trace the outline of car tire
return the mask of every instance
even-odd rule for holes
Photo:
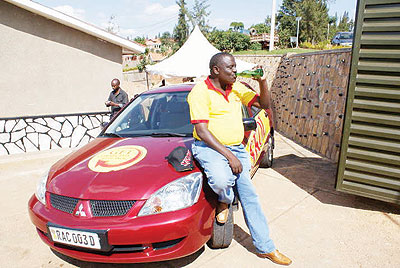
[[[233,238],[234,221],[233,218],[233,208],[231,204],[229,207],[229,213],[227,221],[225,224],[221,224],[216,221],[216,218],[214,218],[213,226],[212,235],[210,239],[207,243],[207,244],[210,248],[217,249],[226,248],[230,245]]]
[[[266,148],[265,153],[260,163],[260,167],[264,168],[268,168],[272,166],[273,162],[273,155],[274,143],[273,136],[270,136],[266,145]]]

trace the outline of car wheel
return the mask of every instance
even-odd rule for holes
[[[210,248],[217,249],[222,248],[226,248],[230,245],[233,238],[233,229],[234,225],[233,216],[233,209],[231,205],[229,207],[229,213],[227,221],[225,224],[221,224],[216,221],[216,218],[214,218],[213,228],[211,237],[207,244]]]
[[[272,166],[273,162],[273,153],[274,145],[273,138],[271,135],[266,145],[266,147],[267,147],[264,155],[260,163],[260,167],[264,168],[268,168]]]

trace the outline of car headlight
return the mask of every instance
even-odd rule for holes
[[[44,172],[37,185],[37,186],[35,194],[38,200],[44,205],[46,205],[45,195],[46,191],[46,187],[48,176],[48,174],[50,170],[49,168],[45,173]]]
[[[196,172],[180,178],[164,186],[154,193],[146,202],[138,214],[138,216],[143,216],[172,211],[174,211],[192,206],[197,202],[201,191],[203,178],[202,173]]]

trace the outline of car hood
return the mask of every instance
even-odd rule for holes
[[[111,200],[139,200],[148,199],[150,195],[163,186],[172,181],[178,178],[200,170],[196,166],[193,171],[177,172],[168,162],[165,157],[175,148],[179,146],[184,146],[190,149],[193,142],[193,138],[188,138],[172,137],[168,138],[162,137],[136,137],[134,138],[98,138],[54,164],[50,170],[47,188],[49,192],[56,194],[82,199]],[[141,148],[142,153],[140,157],[137,156],[133,164],[130,158],[122,160],[118,163],[111,163],[103,156],[109,152],[116,154],[123,153],[124,148]],[[106,169],[110,167],[117,166],[117,168]],[[104,170],[100,170],[103,166],[107,168]]]

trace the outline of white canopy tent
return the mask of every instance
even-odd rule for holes
[[[174,54],[168,58],[157,64],[153,65],[147,67],[147,71],[153,74],[159,74],[166,78],[173,77],[200,77],[209,75],[209,62],[212,56],[220,52],[220,51],[210,44],[203,34],[201,32],[198,26],[196,26],[187,40],[181,48]],[[255,64],[250,63],[236,59],[237,69],[238,72],[253,68]]]

